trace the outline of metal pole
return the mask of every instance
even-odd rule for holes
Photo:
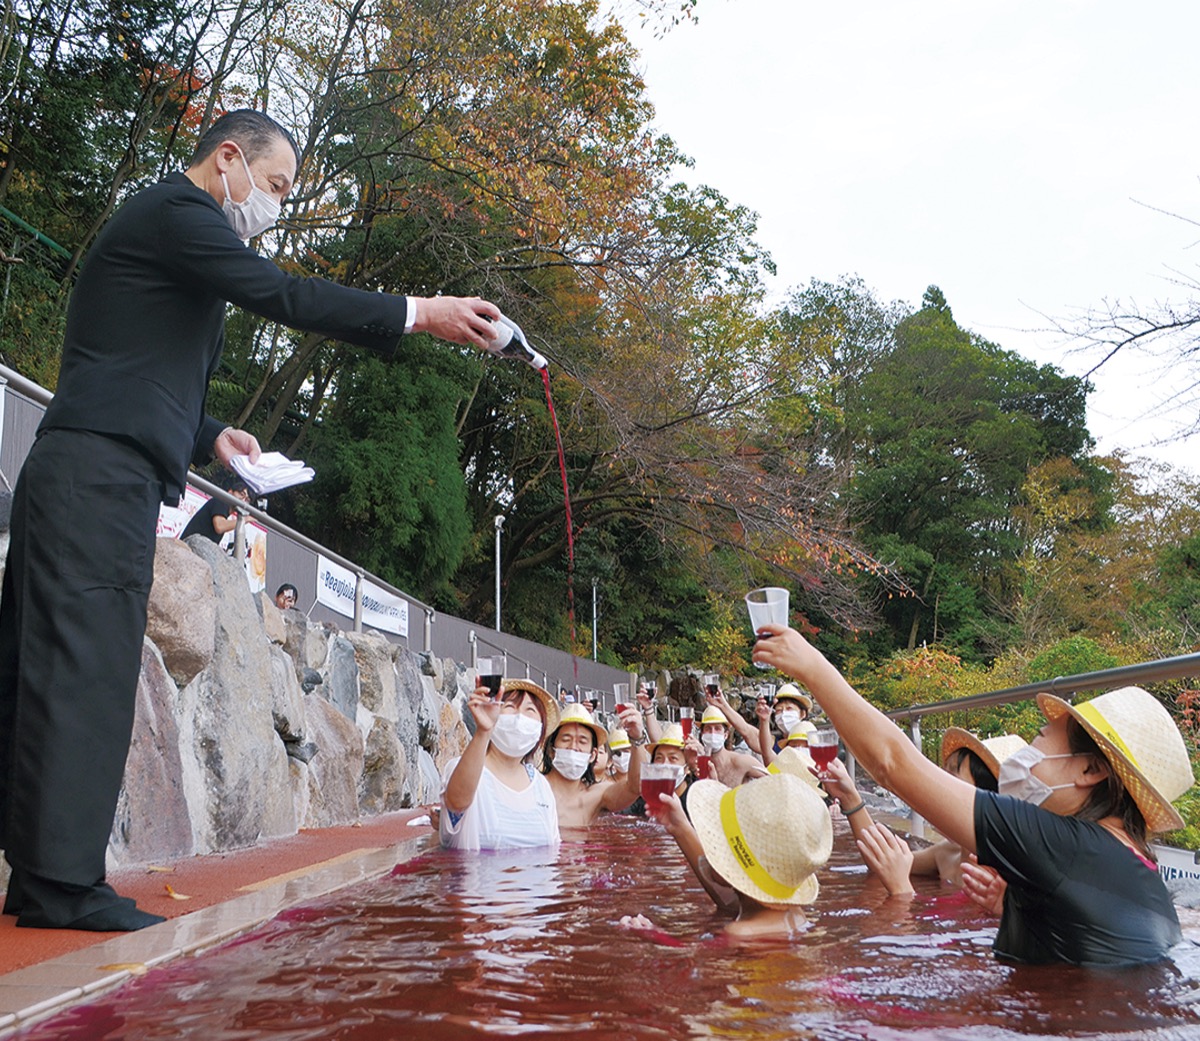
[[[495,532],[495,629],[498,633],[501,629],[501,530],[505,520],[505,515],[497,515],[494,520]]]
[[[592,643],[593,661],[598,660],[597,639],[597,591],[598,579],[593,578],[592,617]]]
[[[356,573],[354,605],[353,631],[357,633],[362,632],[363,599],[364,575],[362,571]]]
[[[430,609],[424,610],[424,652],[432,652],[432,631],[434,619],[434,612]]]
[[[925,819],[914,808],[911,812],[911,833],[918,838],[925,838]],[[919,752],[922,748],[920,722],[919,718],[913,718],[910,722],[910,732],[911,740]]]

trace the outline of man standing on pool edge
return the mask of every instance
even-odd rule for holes
[[[3,913],[18,915],[18,926],[129,931],[162,921],[119,896],[105,883],[105,855],[131,734],[160,501],[176,502],[184,490],[189,462],[260,454],[256,438],[204,415],[206,388],[221,356],[226,303],[293,327],[310,330],[392,356],[404,332],[424,331],[451,342],[486,347],[498,308],[482,299],[406,297],[356,290],[315,278],[291,277],[245,244],[274,225],[296,176],[300,153],[289,132],[263,113],[243,109],[223,116],[201,137],[189,168],[137,193],[111,218],[87,256],[70,300],[58,388],[14,490],[9,556],[0,604],[0,845],[12,870]]]

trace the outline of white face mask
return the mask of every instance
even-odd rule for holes
[[[567,779],[574,781],[582,778],[590,762],[590,753],[564,748],[558,748],[554,750],[553,765],[558,772]]]
[[[226,195],[222,208],[237,236],[246,241],[262,233],[278,221],[281,206],[275,199],[256,185],[245,157],[239,150],[239,154],[251,187],[249,196],[241,202],[234,202],[231,196],[225,172],[220,173]]]
[[[777,720],[783,733],[789,733],[795,726],[801,722],[801,717],[799,712],[795,710],[787,710],[778,713]]]
[[[624,773],[628,772],[631,756],[631,751],[620,751],[612,754],[612,761],[615,768],[618,772]]]
[[[1017,752],[1001,763],[998,780],[999,794],[1013,797],[1036,806],[1040,805],[1056,790],[1075,787],[1072,783],[1050,786],[1032,774],[1032,767],[1042,760],[1073,757],[1079,753],[1047,755],[1030,744]]]
[[[707,732],[702,735],[701,739],[704,746],[710,753],[714,753],[723,748],[725,743],[725,734],[722,732]]]
[[[685,767],[682,765],[673,765],[674,775],[674,782],[677,789],[683,782],[685,777]]]
[[[540,719],[518,713],[502,713],[491,733],[491,742],[501,753],[520,760],[539,743],[542,731],[542,724]]]

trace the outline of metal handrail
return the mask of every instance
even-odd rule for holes
[[[1027,699],[1043,692],[1057,695],[1079,691],[1099,689],[1127,683],[1149,683],[1200,675],[1200,652],[1147,662],[1036,682],[992,692],[958,698],[930,704],[915,705],[885,713],[890,719],[915,721],[928,715],[990,707]]]

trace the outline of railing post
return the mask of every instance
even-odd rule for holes
[[[246,517],[240,508],[235,510],[236,516],[233,550],[233,556],[240,566],[245,570],[246,548],[246,541],[244,528]]]
[[[918,838],[925,838],[925,819],[914,808],[911,812],[911,833]],[[912,718],[910,722],[910,735],[913,743],[920,753],[922,746],[919,718]]]
[[[477,668],[478,656],[478,640],[477,633],[473,629],[469,631],[468,640],[470,647],[470,667],[473,671]]]
[[[357,633],[362,633],[363,597],[364,574],[361,570],[356,573],[354,607],[353,631]]]
[[[428,653],[432,653],[432,634],[434,618],[434,612],[430,609],[425,609],[424,614],[423,635],[424,651]]]
[[[846,768],[852,783],[856,783],[856,773],[857,767],[856,760],[853,754],[847,748],[846,759]]]

